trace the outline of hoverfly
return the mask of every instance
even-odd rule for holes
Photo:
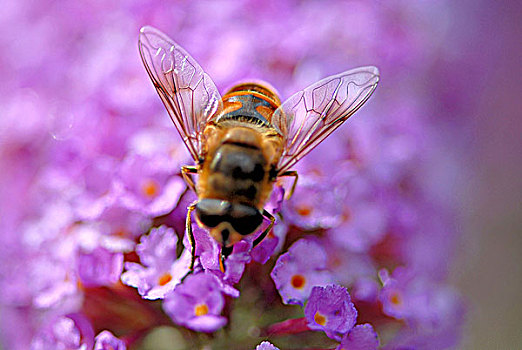
[[[290,169],[304,156],[320,143],[360,108],[371,96],[379,81],[378,68],[371,66],[356,68],[326,78],[293,95],[283,103],[269,86],[259,83],[245,83],[234,86],[221,97],[214,83],[195,60],[183,48],[157,29],[147,26],[140,29],[139,52],[151,80],[194,161],[195,165],[182,167],[181,172],[187,184],[199,198],[187,208],[186,227],[192,248],[191,271],[195,261],[195,241],[192,230],[191,216],[194,210],[197,223],[210,231],[210,235],[221,245],[221,261],[231,253],[233,245],[245,236],[255,233],[267,217],[270,221],[268,227],[254,240],[253,245],[259,244],[271,229],[276,219],[263,208],[271,193],[275,181],[280,177],[292,176],[294,180],[289,195],[293,193],[298,177],[297,172]],[[199,176],[196,184],[192,175]]]

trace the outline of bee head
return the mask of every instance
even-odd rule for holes
[[[254,233],[263,221],[263,217],[260,211],[256,208],[251,206],[229,202],[217,199],[201,199],[196,206],[196,217],[199,225],[209,229],[212,237],[224,247],[230,247],[239,241],[245,236]]]

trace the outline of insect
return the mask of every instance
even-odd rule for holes
[[[257,232],[265,217],[271,222],[254,241],[254,246],[261,242],[274,225],[275,218],[263,208],[278,177],[294,177],[290,195],[296,186],[298,175],[292,167],[343,123],[363,105],[373,93],[379,81],[378,68],[371,66],[356,68],[324,79],[295,94],[283,103],[270,86],[260,83],[245,83],[234,86],[221,97],[214,83],[195,60],[183,48],[157,29],[147,26],[140,29],[139,50],[143,62],[152,82],[193,159],[196,165],[182,167],[181,172],[188,185],[199,198],[187,208],[186,227],[192,248],[191,271],[195,265],[195,241],[192,230],[192,214],[194,210],[197,223],[208,230],[221,246],[221,262],[231,253],[233,245],[244,237]],[[192,179],[193,174],[198,176],[197,183]]]

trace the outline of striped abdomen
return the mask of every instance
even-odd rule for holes
[[[234,143],[223,143],[217,150],[209,165],[210,173],[208,177],[208,185],[216,198],[226,199],[234,202],[251,204],[255,206],[261,199],[260,197],[262,190],[263,183],[267,181],[267,162],[260,149],[249,145]]]

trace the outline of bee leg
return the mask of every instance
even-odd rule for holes
[[[196,256],[196,250],[195,239],[193,234],[191,218],[192,211],[196,208],[196,205],[198,201],[195,201],[188,207],[186,219],[186,231],[188,234],[189,241],[191,245],[191,259],[190,268],[189,266],[190,271],[189,273],[193,272]]]
[[[298,180],[298,175],[297,171],[293,170],[294,171],[286,171],[280,175],[278,176],[292,176],[294,177],[294,181],[291,188],[289,193],[287,197],[286,196],[286,200],[289,200],[292,196],[295,190],[296,185]]]
[[[266,236],[269,233],[273,226],[275,221],[275,217],[267,211],[264,208],[263,210],[263,216],[267,217],[271,221],[267,228],[263,231],[261,235],[256,238],[253,243],[253,247],[257,246]]]
[[[221,250],[220,259],[220,269],[224,274],[225,272],[225,259],[232,253],[233,247],[226,247],[222,246]]]
[[[197,174],[197,168],[194,166],[188,166],[186,165],[181,167],[181,173],[183,178],[189,187],[196,193],[196,189],[195,184],[192,178],[191,174]]]

